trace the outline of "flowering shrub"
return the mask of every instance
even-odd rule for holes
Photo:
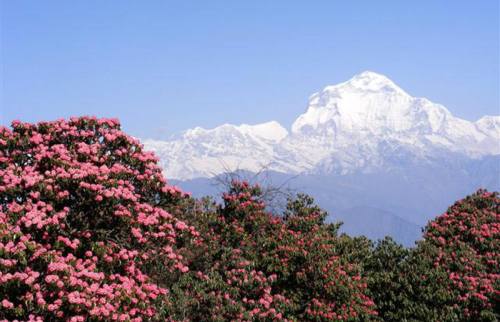
[[[425,229],[423,240],[418,243],[416,248],[407,250],[389,240],[381,241],[364,262],[365,270],[369,282],[370,294],[377,304],[377,310],[383,321],[403,321],[407,320],[430,321],[498,321],[500,309],[499,305],[500,285],[499,273],[500,261],[499,248],[500,234],[500,206],[498,194],[480,190],[474,194],[456,202],[448,211],[430,222]]]
[[[500,199],[497,193],[491,193],[484,190],[480,190],[474,194],[462,200],[458,201],[445,213],[429,223],[424,234],[425,243],[434,246],[437,252],[432,256],[433,266],[444,269],[451,283],[449,290],[454,293],[454,306],[460,310],[460,319],[473,321],[486,320],[497,320],[500,308]]]
[[[267,213],[261,197],[261,188],[242,182],[233,182],[228,192],[223,195],[223,205],[213,207],[198,218],[198,230],[208,237],[204,250],[198,258],[192,258],[193,278],[186,280],[186,285],[178,297],[190,299],[190,306],[198,308],[199,315],[194,320],[210,318],[219,321],[235,320],[328,321],[349,321],[369,318],[375,315],[374,304],[366,294],[367,290],[366,283],[360,274],[359,266],[348,263],[336,247],[338,240],[336,233],[337,225],[327,225],[323,223],[324,213],[311,205],[311,200],[304,196],[290,202],[285,220]]]
[[[177,189],[167,185],[153,155],[144,151],[137,141],[121,132],[117,120],[82,117],[36,124],[13,122],[11,131],[6,128],[0,128],[0,307],[0,319],[34,320],[38,319],[80,321],[91,319],[138,321],[157,316],[156,302],[168,302],[169,288],[155,279],[155,271],[161,269],[174,274],[184,274],[189,270],[180,252],[180,247],[196,241],[198,234],[193,227],[177,219],[159,206],[161,200],[173,203],[186,197]]]

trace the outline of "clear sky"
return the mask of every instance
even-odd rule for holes
[[[254,123],[276,120],[288,128],[297,116],[305,110],[308,96],[327,85],[344,81],[365,69],[385,74],[413,96],[424,96],[447,107],[456,115],[473,121],[485,114],[500,114],[499,82],[499,1],[382,1],[120,1],[1,1],[1,62],[0,123],[7,125],[14,119],[29,121],[48,120],[75,115],[113,116],[121,119],[124,129],[139,137],[163,137],[194,126],[212,127],[225,123]]]

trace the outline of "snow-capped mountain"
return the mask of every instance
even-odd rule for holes
[[[305,192],[314,197],[320,206],[330,212],[329,220],[345,222],[344,231],[354,235],[362,234],[374,239],[381,238],[388,234],[409,247],[420,234],[420,227],[429,219],[445,210],[447,205],[480,187],[500,191],[500,116],[485,116],[475,123],[455,117],[443,106],[422,98],[412,97],[385,76],[371,72],[364,72],[343,83],[327,87],[310,96],[307,110],[295,120],[289,131],[276,121],[255,125],[223,125],[209,130],[197,127],[186,131],[176,138],[164,141],[154,140],[143,140],[146,148],[154,151],[159,157],[167,178],[198,196],[215,194],[213,176],[227,172],[243,169],[255,174],[265,169],[264,182],[279,186],[284,182],[291,182],[289,186],[292,190]]]
[[[208,130],[199,127],[185,131],[179,139],[167,141],[144,140],[144,144],[146,148],[154,151],[159,158],[167,178],[182,179],[189,179],[199,177],[212,177],[221,173],[241,169],[256,171],[265,165],[276,162],[276,149],[282,140],[288,137],[288,131],[275,121],[256,125],[242,125],[238,126],[227,124]],[[281,168],[288,171],[287,164],[283,163]],[[294,168],[289,170],[296,171]]]
[[[384,75],[366,71],[343,83],[326,87],[321,91],[310,96],[306,112],[298,117],[291,127],[290,132],[278,123],[274,121],[256,125],[234,125],[226,124],[209,130],[198,127],[185,132],[178,138],[164,141],[156,140],[143,140],[145,147],[153,151],[159,156],[167,178],[188,179],[212,176],[237,169],[255,172],[265,169],[288,174],[309,173],[344,174],[360,172],[367,173],[390,169],[402,163],[413,163],[424,164],[453,155],[458,155],[474,159],[500,154],[500,116],[485,116],[475,123],[455,117],[443,106],[422,98],[416,98],[411,96]]]

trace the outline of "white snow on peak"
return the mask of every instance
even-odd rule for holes
[[[276,121],[272,121],[268,122],[255,125],[251,125],[243,124],[238,127],[243,132],[271,141],[278,142],[285,138],[288,134],[288,131]]]
[[[224,172],[239,169],[250,170],[258,170],[282,163],[273,157],[277,154],[274,150],[282,140],[288,136],[288,131],[277,122],[272,121],[265,123],[253,125],[243,124],[238,126],[229,124],[225,124],[212,129],[206,129],[199,127],[185,131],[179,139],[166,141],[152,140],[147,140],[143,142],[146,148],[152,150],[159,156],[161,164],[167,177],[179,179],[202,177],[210,177]],[[287,164],[281,167],[284,171],[297,171],[294,167],[290,168]]]
[[[389,131],[406,131],[423,126],[422,122],[428,121],[427,126],[433,129],[438,128],[442,119],[451,114],[442,106],[436,105],[425,99],[413,98],[386,77],[376,73],[367,71],[355,76],[348,81],[337,85],[325,87],[322,91],[315,93],[310,97],[307,111],[298,118],[292,125],[292,132],[297,134],[302,132],[306,133],[324,126],[339,132],[367,131],[373,134],[378,134]]]
[[[483,131],[483,132],[491,134],[495,134],[500,137],[500,116],[485,116],[483,117],[477,121],[475,123],[479,130]]]
[[[500,154],[500,116],[486,116],[473,123],[453,116],[444,106],[432,102],[425,98],[412,97],[384,75],[366,71],[340,84],[329,86],[310,96],[306,112],[299,116],[293,124],[290,133],[276,121],[253,125],[244,124],[238,125],[225,124],[212,129],[195,128],[185,131],[180,138],[166,141],[144,140],[145,147],[158,153],[167,178],[186,179],[201,177],[209,177],[228,171],[239,169],[257,172],[264,168],[285,173],[301,173],[306,172],[343,174],[358,171],[370,172],[374,169],[387,168],[397,160],[407,159],[413,162],[426,162],[439,155],[459,154],[472,158]]]
[[[265,140],[275,142],[279,142],[288,135],[288,131],[276,121],[272,121],[254,125],[242,124],[238,126],[229,124],[227,123],[212,129],[205,129],[201,127],[197,127],[185,131],[183,137],[187,139],[196,139],[204,136],[217,135],[242,135],[249,136],[255,139]]]
[[[399,87],[391,80],[385,76],[371,71],[365,71],[356,75],[349,80],[345,82],[335,85],[328,86],[323,90],[332,92],[345,91],[372,92],[397,92],[408,95]]]

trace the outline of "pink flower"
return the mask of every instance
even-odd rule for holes
[[[4,308],[9,309],[14,307],[14,304],[6,299],[3,299],[1,303]]]
[[[39,144],[43,142],[43,138],[41,134],[37,133],[36,133],[30,138],[30,142],[31,142],[35,144]]]
[[[183,221],[178,221],[177,223],[176,221],[175,228],[179,230],[184,230],[188,228],[188,224],[187,226]]]

